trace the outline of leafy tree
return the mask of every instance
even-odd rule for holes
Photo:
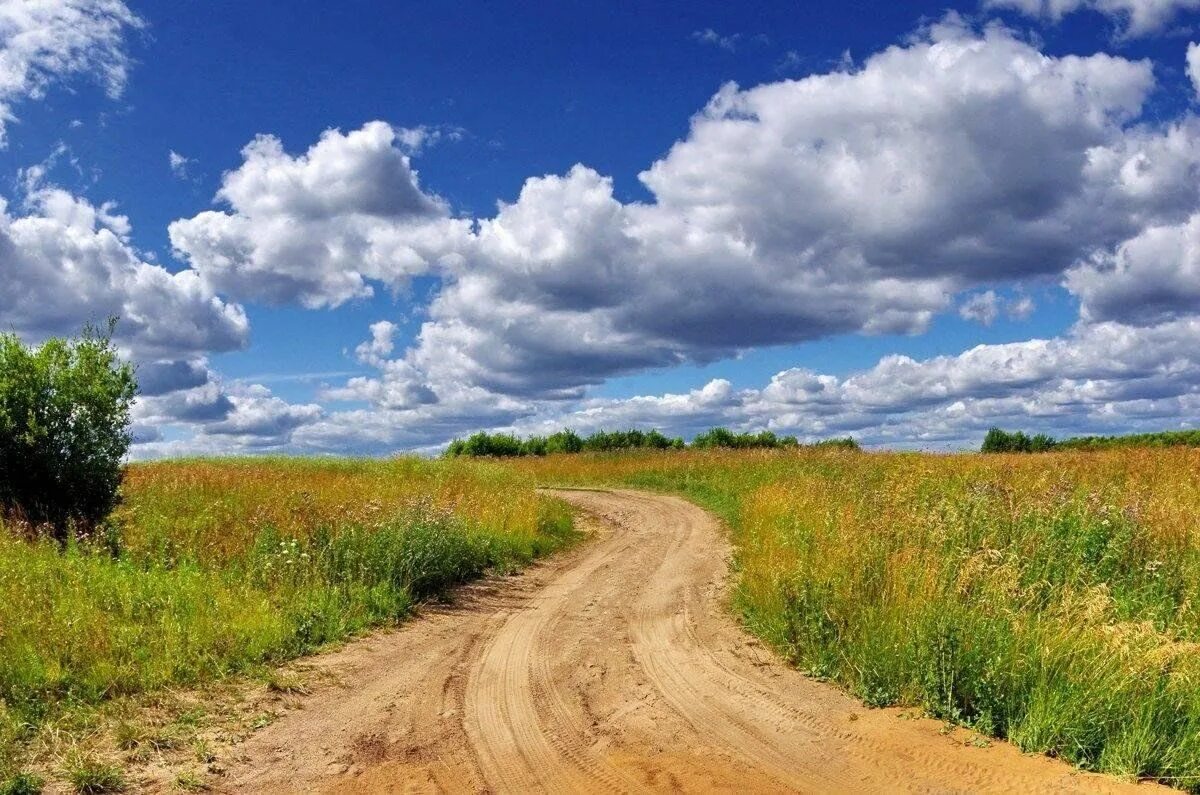
[[[546,452],[550,454],[559,453],[577,453],[583,450],[583,440],[573,430],[565,429],[550,435],[547,439],[546,448]]]
[[[986,435],[981,447],[981,453],[1014,453],[1047,452],[1057,447],[1060,443],[1046,434],[1038,434],[1032,437],[1020,431],[1009,432],[993,427]]]
[[[694,437],[690,446],[697,449],[723,448],[732,448],[737,446],[737,436],[727,428],[716,427]]]
[[[469,437],[461,446],[457,454],[475,457],[509,457],[521,455],[522,451],[521,441],[516,437],[510,434],[489,434],[485,432],[478,432]]]
[[[981,447],[981,453],[1006,453],[1019,451],[1020,439],[1025,434],[1007,432],[997,427],[993,427],[987,432]]]
[[[1008,433],[997,427],[991,427],[985,436],[980,449],[981,453],[998,453],[1007,451]]]
[[[521,442],[520,455],[524,455],[543,456],[547,454],[547,438],[539,436],[531,436]]]
[[[735,433],[726,428],[717,427],[696,436],[692,442],[692,447],[698,449],[723,448],[746,449],[774,449],[786,447],[798,447],[798,440],[793,436],[778,437],[773,431],[765,430],[756,434],[748,433]]]
[[[678,437],[671,438],[666,436],[656,429],[644,433],[642,447],[662,450],[671,449],[682,449],[685,445],[683,439]]]
[[[1057,445],[1056,440],[1045,434],[1036,434],[1030,441],[1030,452],[1047,452],[1054,449]]]
[[[86,534],[118,504],[123,459],[130,445],[130,408],[137,390],[133,366],[121,361],[111,341],[115,318],[104,329],[89,326],[75,339],[52,338],[39,347],[26,346],[15,334],[0,334],[0,509],[11,518],[22,520],[34,528],[49,528],[55,538],[64,542],[71,530]]]

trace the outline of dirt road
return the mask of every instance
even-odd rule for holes
[[[571,491],[561,495],[591,515],[592,540],[517,577],[470,586],[452,607],[435,607],[397,631],[369,638],[316,660],[341,683],[326,685],[240,747],[240,758],[220,787],[229,792],[452,792],[739,791],[1104,791],[1135,787],[1113,779],[1080,774],[1064,763],[1024,755],[1004,743],[981,748],[929,719],[905,719],[894,710],[868,710],[834,688],[790,670],[736,625],[725,604],[729,548],[715,519],[680,499],[639,493]]]

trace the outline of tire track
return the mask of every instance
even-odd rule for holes
[[[623,544],[599,543],[585,559],[546,587],[532,607],[509,615],[503,625],[487,645],[474,668],[466,696],[467,732],[479,758],[483,778],[502,792],[550,791],[566,792],[623,791],[629,786],[618,772],[588,754],[583,740],[582,717],[572,712],[559,694],[550,675],[546,653],[546,630],[595,572],[616,553],[626,550]],[[550,714],[540,707],[550,700]]]

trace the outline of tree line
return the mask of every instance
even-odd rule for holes
[[[1021,431],[1011,432],[992,427],[987,433],[981,446],[981,453],[1031,453],[1074,450],[1096,450],[1123,447],[1162,447],[1181,446],[1200,447],[1200,430],[1168,431],[1149,433],[1103,436],[1099,435],[1071,437],[1059,440],[1045,434],[1028,435]]]
[[[570,428],[545,436],[534,435],[521,437],[514,434],[478,432],[464,439],[453,439],[444,453],[450,457],[514,457],[633,450],[734,449],[774,449],[808,447],[831,447],[857,450],[860,446],[851,438],[831,439],[803,446],[795,436],[782,436],[768,430],[756,433],[736,432],[720,426],[695,436],[689,445],[682,437],[669,437],[657,430],[598,431],[584,437]]]

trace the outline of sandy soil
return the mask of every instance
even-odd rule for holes
[[[332,680],[296,702],[294,709],[238,746],[234,762],[215,786],[223,792],[388,792],[805,791],[1111,791],[1135,787],[1115,779],[1083,774],[1060,761],[1024,755],[1008,744],[991,743],[927,719],[908,719],[896,710],[868,710],[834,687],[811,680],[789,668],[737,626],[726,605],[729,546],[718,523],[699,508],[676,498],[631,492],[568,491],[561,495],[591,516],[592,540],[517,577],[494,580],[465,588],[452,607],[430,607],[401,629],[358,641],[313,661]]]

